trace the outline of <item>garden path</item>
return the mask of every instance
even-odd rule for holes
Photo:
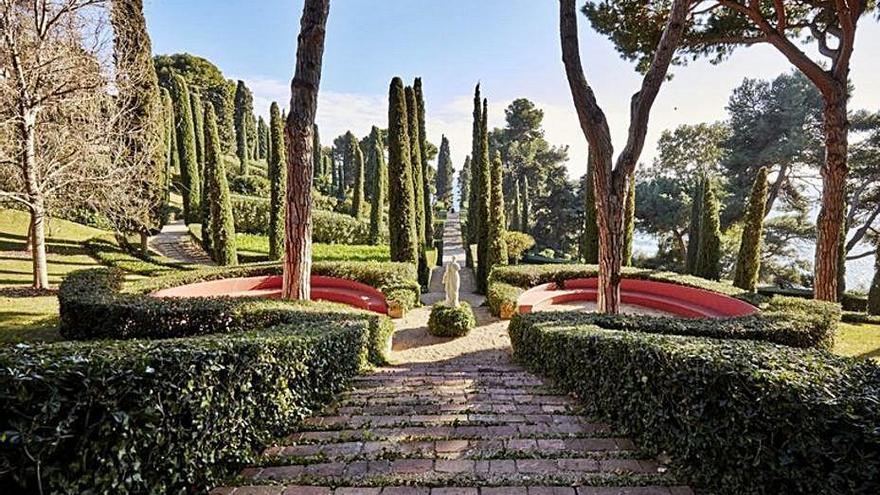
[[[397,321],[390,364],[355,379],[353,388],[320,414],[306,420],[297,432],[266,450],[262,465],[244,469],[239,479],[243,486],[216,488],[212,494],[317,495],[623,495],[692,495],[690,488],[676,485],[654,460],[643,459],[633,442],[616,432],[612,426],[581,416],[575,398],[560,394],[543,381],[512,362],[506,323],[491,316],[474,290],[473,272],[462,269],[462,299],[473,305],[479,326],[464,338],[442,339],[428,335],[426,328],[431,303],[442,300],[442,267],[432,273],[431,291],[423,296],[424,305]],[[444,234],[444,262],[464,254],[457,215],[449,215]]]
[[[190,235],[188,227],[183,219],[178,219],[165,225],[159,234],[149,238],[148,245],[150,249],[165,257],[181,263],[211,265],[215,264],[200,246],[195,243]]]

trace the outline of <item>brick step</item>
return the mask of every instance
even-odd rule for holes
[[[462,486],[432,487],[403,486],[369,487],[339,487],[303,486],[264,485],[260,486],[250,486],[219,488],[211,491],[210,495],[693,495],[693,491],[688,487],[680,486],[581,486],[577,487],[563,486],[504,486],[484,487]]]
[[[447,413],[443,414],[393,415],[360,415],[316,416],[308,418],[302,423],[303,429],[349,429],[369,427],[408,426],[437,426],[467,424],[475,426],[519,423],[530,424],[547,424],[564,428],[576,426],[590,422],[585,418],[579,415],[543,413],[539,414],[487,413],[480,413],[458,414]]]
[[[288,436],[283,443],[290,444],[386,440],[397,441],[411,439],[453,440],[458,439],[491,440],[515,438],[540,438],[544,439],[575,438],[608,437],[616,434],[609,425],[601,423],[585,423],[574,425],[532,424],[521,424],[482,426],[461,425],[396,427],[361,429],[348,429],[301,431]]]
[[[523,485],[531,483],[576,484],[595,485],[597,480],[607,476],[640,475],[647,480],[661,476],[657,462],[632,459],[601,459],[577,458],[552,459],[453,460],[412,458],[407,459],[317,463],[305,465],[287,465],[247,468],[240,473],[241,478],[261,483],[266,482],[300,484],[381,486],[385,484],[416,484],[432,486],[450,485],[465,479],[467,484],[478,486],[501,484]]]
[[[516,383],[508,384],[489,382],[474,382],[460,383],[456,381],[455,383],[425,384],[371,384],[359,383],[347,393],[351,394],[366,394],[381,393],[385,395],[402,394],[413,392],[440,393],[460,393],[464,392],[471,393],[504,394],[512,395],[529,394],[559,394],[559,392],[543,384],[522,384]]]
[[[521,366],[500,363],[482,364],[476,362],[470,363],[457,360],[455,364],[439,365],[435,363],[413,364],[404,366],[377,368],[371,371],[369,378],[374,379],[380,379],[388,377],[435,376],[453,377],[458,376],[471,378],[476,377],[513,376],[521,377],[532,376]]]
[[[415,396],[386,396],[377,394],[372,396],[343,396],[336,402],[336,406],[384,406],[428,405],[465,404],[510,404],[533,405],[569,405],[574,406],[578,403],[570,397],[558,395],[536,395],[530,394],[512,395],[506,394],[493,396],[489,394],[454,394],[425,396],[421,397]]]
[[[440,404],[427,404],[418,402],[409,404],[361,405],[338,405],[329,407],[324,411],[328,415],[413,415],[453,413],[464,414],[485,414],[489,413],[500,414],[521,414],[525,415],[542,414],[568,414],[575,413],[581,408],[572,404],[530,404],[487,402],[472,403],[462,401],[458,403]]]
[[[286,446],[280,445],[267,448],[263,456],[270,458],[285,458],[292,464],[298,464],[291,458],[300,458],[302,463],[317,458],[336,461],[356,458],[360,460],[385,459],[414,456],[437,459],[540,458],[560,457],[571,458],[575,457],[632,456],[635,446],[630,439],[617,437],[593,438],[541,439],[517,438],[497,440],[479,440],[459,439],[432,441],[403,440],[365,441],[294,445]]]
[[[519,373],[515,374],[497,374],[493,375],[477,374],[464,376],[434,375],[412,375],[408,376],[388,375],[365,375],[354,378],[353,383],[360,385],[381,385],[385,386],[398,385],[440,385],[447,384],[451,385],[476,383],[483,384],[494,384],[500,386],[514,385],[519,386],[535,386],[544,385],[544,381],[537,377],[528,373]]]

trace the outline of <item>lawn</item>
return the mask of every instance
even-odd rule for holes
[[[865,358],[870,358],[880,362],[880,325],[872,324],[857,324],[841,323],[835,341],[834,353],[845,356],[851,356]]]

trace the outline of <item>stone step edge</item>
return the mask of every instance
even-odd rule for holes
[[[575,414],[541,413],[528,414],[508,413],[441,413],[437,414],[420,414],[406,415],[402,414],[386,415],[322,415],[309,417],[299,424],[303,431],[326,430],[371,427],[400,427],[429,425],[434,426],[484,426],[518,424],[579,425],[593,426],[596,424],[586,417]]]
[[[625,436],[618,431],[603,429],[588,432],[572,433],[550,431],[541,433],[522,431],[517,431],[510,433],[491,431],[483,433],[450,432],[444,434],[426,431],[435,427],[424,427],[425,433],[402,432],[394,433],[383,432],[386,428],[367,430],[356,429],[338,430],[302,431],[287,436],[274,443],[287,445],[333,444],[362,441],[434,441],[531,439],[540,440],[573,439],[608,438]],[[395,428],[388,428],[388,430],[402,430]]]
[[[694,495],[693,490],[686,486],[644,486],[638,487],[616,486],[581,486],[577,487],[545,485],[480,487],[464,486],[432,487],[398,486],[374,487],[339,487],[304,485],[283,486],[279,485],[261,485],[259,486],[231,487],[216,488],[210,491],[209,495],[367,495],[622,495]]]

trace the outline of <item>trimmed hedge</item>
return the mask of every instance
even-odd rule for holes
[[[758,287],[757,292],[765,296],[780,295],[808,299],[813,299],[814,294],[812,289],[790,289],[775,287]],[[855,312],[866,312],[867,308],[867,295],[848,292],[843,295],[840,303],[844,311]]]
[[[367,320],[348,319],[344,321],[300,322],[257,331],[153,341],[134,340],[59,343],[33,346],[22,345],[0,349],[0,485],[14,493],[55,493],[191,493],[203,491],[258,457],[261,447],[333,398],[365,363],[370,330]]]
[[[880,325],[880,315],[869,315],[866,313],[860,312],[844,311],[841,317],[841,321],[853,324],[867,324]]]
[[[431,310],[428,323],[428,331],[431,335],[439,337],[460,337],[468,334],[476,325],[476,320],[473,312],[469,304],[462,301],[457,308],[451,307],[442,302],[435,304]]]
[[[235,175],[229,179],[229,188],[232,193],[247,196],[255,196],[261,198],[267,198],[269,195],[270,183],[267,178],[256,175]]]
[[[634,433],[643,448],[670,453],[677,468],[713,493],[812,493],[823,494],[880,492],[880,367],[868,361],[836,357],[823,351],[793,349],[766,343],[607,330],[590,325],[573,325],[548,321],[545,314],[517,315],[509,327],[515,358],[530,369],[551,378],[557,386],[580,397],[588,412],[611,421]]]

